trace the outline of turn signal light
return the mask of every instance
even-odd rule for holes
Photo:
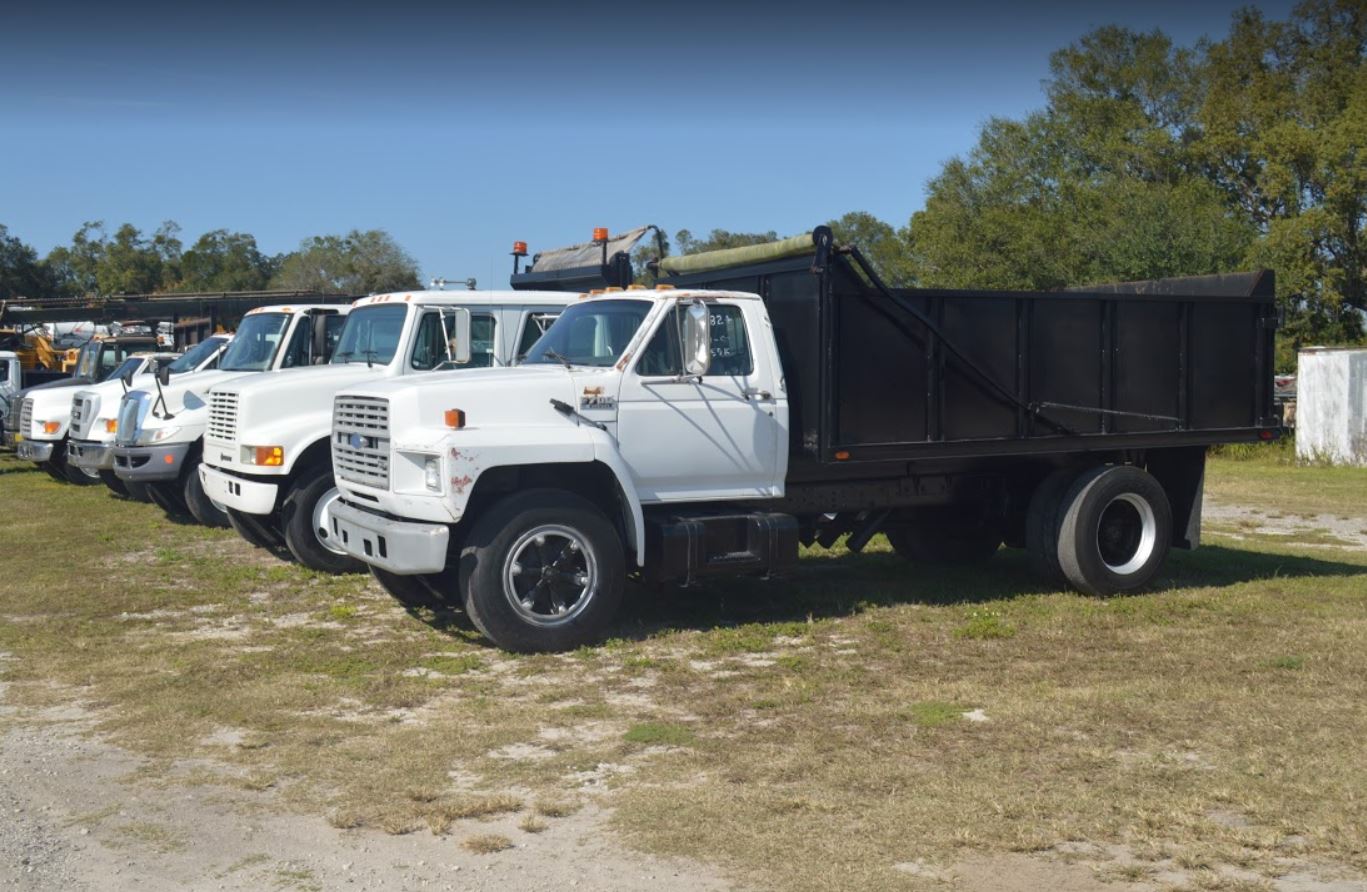
[[[255,464],[262,466],[283,466],[283,449],[279,446],[260,446],[254,448],[254,452]]]
[[[466,416],[463,410],[457,409],[449,409],[444,412],[444,422],[447,427],[453,429],[461,429],[465,427],[466,421]]]
[[[56,434],[60,429],[61,423],[57,421],[46,421],[42,423],[43,429],[46,434]]]
[[[117,433],[117,428],[118,424],[117,419],[105,419],[105,429],[107,433],[112,434]]]
[[[595,227],[593,230],[593,241],[598,242],[604,242],[609,240],[609,230],[604,227]]]

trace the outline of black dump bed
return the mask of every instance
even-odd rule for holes
[[[1274,430],[1271,376],[1276,313],[1272,272],[1157,280],[1049,292],[885,288],[856,249],[835,247],[823,226],[809,235],[769,245],[667,259],[661,265],[662,284],[758,292],[767,302],[785,369],[792,432],[790,479],[826,476],[833,465],[1105,450],[1140,449],[1256,440]]]

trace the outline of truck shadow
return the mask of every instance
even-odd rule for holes
[[[610,634],[614,637],[639,640],[667,630],[705,630],[747,623],[776,623],[852,615],[873,607],[903,604],[964,605],[1058,592],[1033,578],[1024,551],[1003,548],[990,562],[969,567],[917,566],[888,553],[861,555],[851,553],[802,559],[798,569],[781,580],[731,579],[682,588],[636,586],[629,589],[619,622]],[[1270,578],[1367,576],[1367,566],[1319,558],[1262,553],[1217,546],[1204,546],[1194,552],[1175,552],[1154,586],[1128,597],[1147,597],[1172,589],[1221,587]]]

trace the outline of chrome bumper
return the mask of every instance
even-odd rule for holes
[[[39,463],[49,461],[55,448],[59,444],[49,441],[37,441],[26,438],[18,439],[16,450],[18,458]]]
[[[193,445],[192,443],[181,443],[162,446],[115,446],[113,471],[119,479],[145,483],[173,481],[179,477],[185,459]]]
[[[269,515],[274,511],[279,488],[277,484],[253,481],[227,473],[217,468],[201,463],[199,469],[201,483],[208,497],[219,505],[249,514]]]
[[[89,441],[68,440],[67,453],[69,463],[79,468],[90,471],[112,470],[114,466],[114,449],[112,445]]]
[[[447,525],[392,520],[340,501],[331,508],[331,541],[356,558],[394,573],[404,575],[439,573],[446,567],[449,532]]]

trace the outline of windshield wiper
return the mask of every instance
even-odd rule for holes
[[[572,365],[571,361],[555,350],[550,348],[543,349],[543,355],[551,358],[561,363],[567,369],[571,369]]]

